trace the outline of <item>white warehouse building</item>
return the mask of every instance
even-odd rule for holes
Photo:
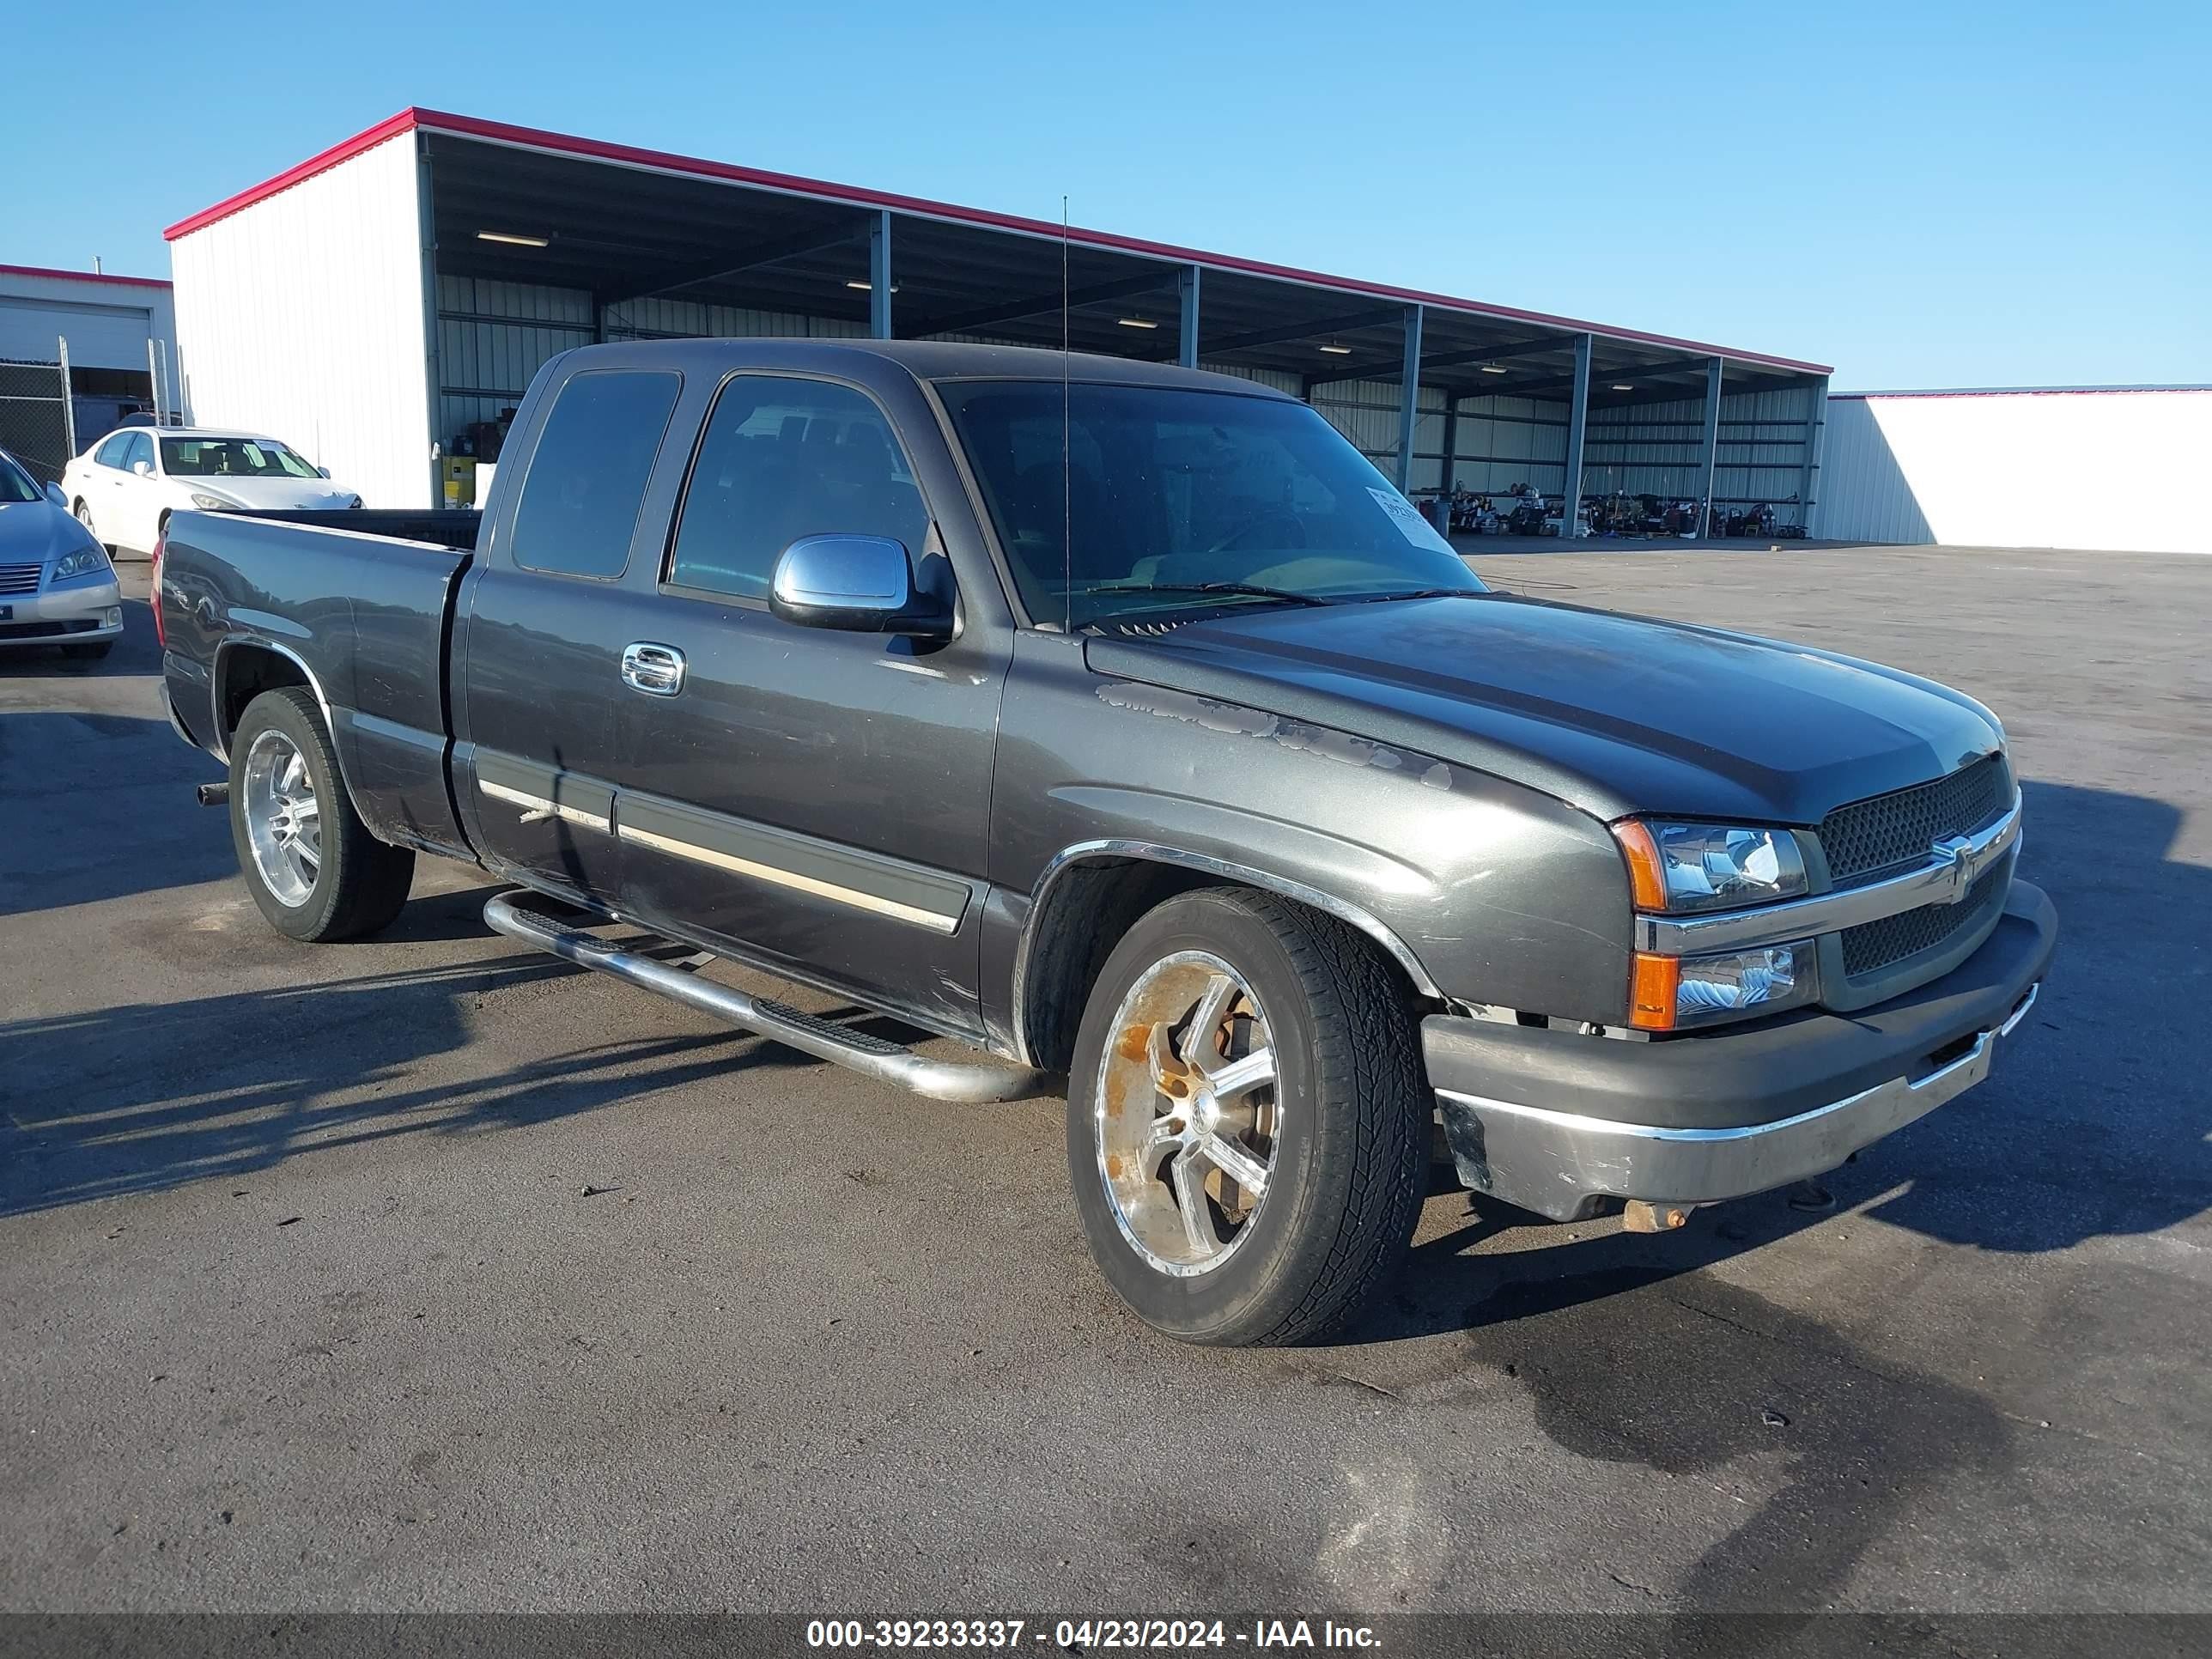
[[[974,338],[1050,347],[1066,331],[1075,349],[1193,364],[1261,380],[1308,398],[1411,493],[1458,483],[1472,489],[1650,493],[1676,499],[1774,506],[1779,524],[1802,525],[1816,501],[1828,370],[1822,364],[1340,277],[1012,216],[411,108],[170,228],[185,410],[196,422],[257,428],[294,443],[377,506],[417,508],[468,495],[535,370],[558,351],[599,340],[708,335]]]
[[[1823,537],[1870,542],[2176,552],[2212,552],[2212,526],[2193,501],[2179,501],[2142,480],[2212,477],[2212,386],[2058,388],[1837,394],[1829,400],[1823,495],[1814,527]]]

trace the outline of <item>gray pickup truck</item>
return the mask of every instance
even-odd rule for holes
[[[2014,873],[2021,810],[2000,722],[1972,699],[1914,676],[1804,647],[1491,592],[1375,469],[1309,406],[1241,380],[1105,359],[943,343],[702,341],[586,347],[547,363],[521,406],[486,514],[179,514],[155,566],[166,696],[179,735],[219,757],[240,868],[271,925],[302,942],[372,933],[404,903],[417,851],[476,862],[514,887],[485,907],[493,928],[810,1053],[967,1108],[1066,1085],[1069,1164],[1080,1224],[1105,1278],[1146,1321],[1182,1339],[1222,1344],[1315,1340],[1341,1325],[1395,1269],[1415,1225],[1438,1134],[1475,1192],[1560,1220],[1624,1208],[1632,1228],[1677,1226],[1692,1208],[1811,1177],[1976,1083],[2033,1001],[2057,938],[2052,907]],[[966,1060],[896,1045],[719,981],[716,957],[822,989],[970,1048]]]

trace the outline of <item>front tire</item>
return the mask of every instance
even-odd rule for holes
[[[305,690],[290,688],[262,693],[249,705],[231,742],[230,820],[239,864],[258,908],[276,931],[301,942],[334,941],[371,934],[389,924],[405,903],[411,883],[415,854],[377,842],[352,808],[316,700]]]
[[[1085,1011],[1070,1079],[1067,1145],[1077,1207],[1090,1249],[1109,1282],[1146,1322],[1182,1340],[1218,1346],[1285,1345],[1321,1340],[1355,1315],[1404,1256],[1425,1191],[1433,1102],[1423,1082],[1410,1000],[1372,944],[1349,927],[1270,894],[1214,887],[1177,896],[1144,915],[1109,956]]]

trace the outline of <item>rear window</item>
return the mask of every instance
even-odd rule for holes
[[[614,370],[578,373],[563,386],[538,437],[518,507],[511,550],[518,566],[544,572],[603,579],[618,576],[624,570],[647,483],[682,382],[673,372]]]

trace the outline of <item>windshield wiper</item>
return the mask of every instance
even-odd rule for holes
[[[1083,590],[1086,594],[1132,592],[1182,592],[1237,594],[1267,598],[1308,606],[1326,605],[1333,601],[1308,593],[1254,584],[1239,582],[1153,583],[1135,584],[1099,584]]]

